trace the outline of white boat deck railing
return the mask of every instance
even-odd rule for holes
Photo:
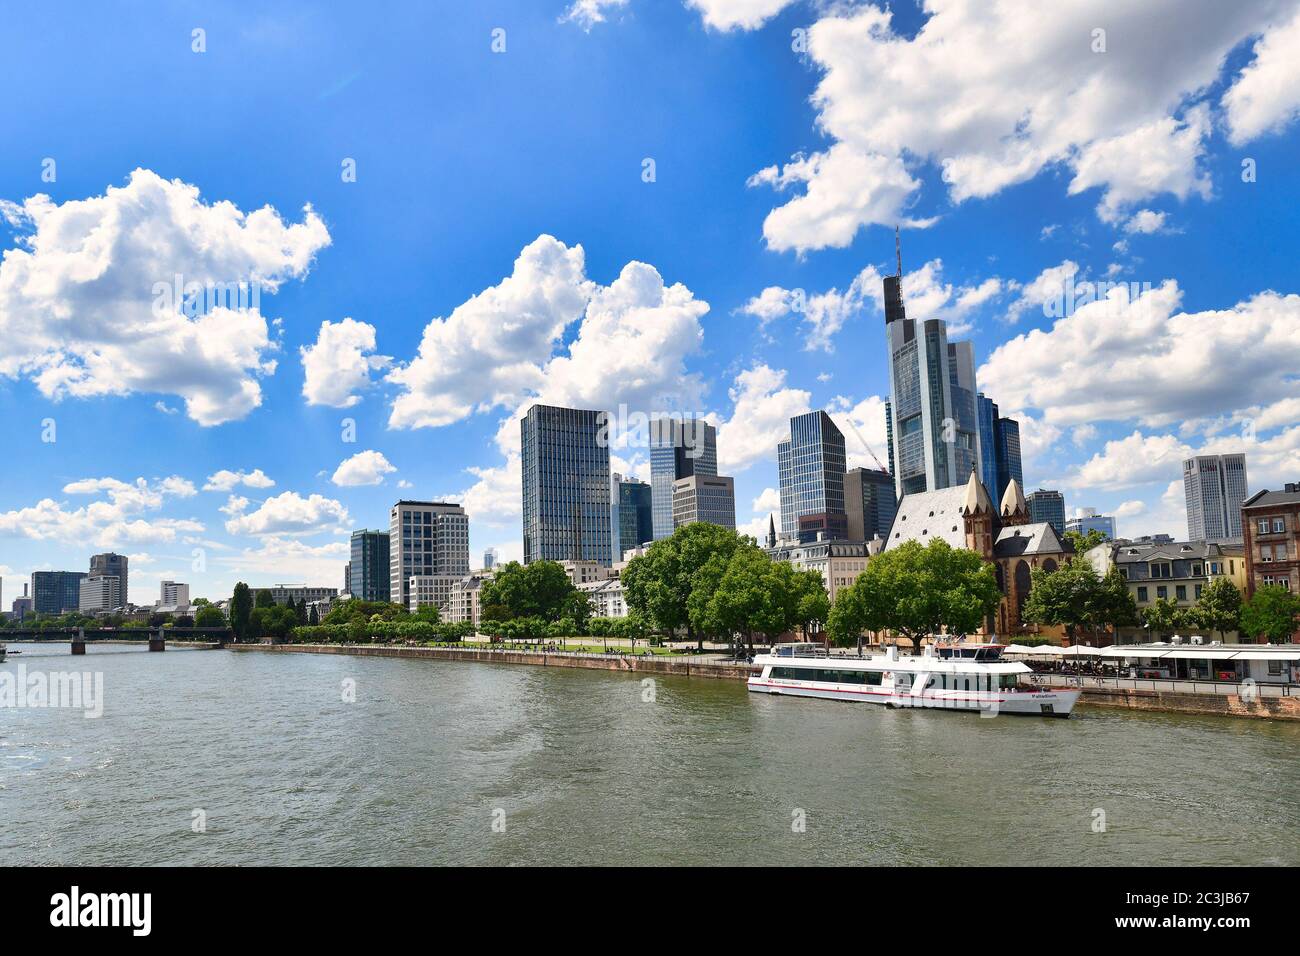
[[[1140,678],[1074,674],[1052,672],[1032,674],[1028,679],[1034,684],[1057,686],[1061,685],[1100,690],[1109,688],[1156,692],[1212,696],[1226,696],[1243,695],[1243,685],[1258,697],[1300,697],[1300,685],[1294,684],[1236,681],[1218,681],[1154,678]]]

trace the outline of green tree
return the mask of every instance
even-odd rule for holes
[[[430,605],[423,605],[418,608],[414,614],[410,615],[410,619],[432,623],[439,623],[441,619],[440,612],[436,606]]]
[[[1204,628],[1218,632],[1221,640],[1226,639],[1226,631],[1241,631],[1241,617],[1243,606],[1243,597],[1241,592],[1231,580],[1220,576],[1204,587],[1196,607],[1201,624]]]
[[[319,614],[316,606],[312,605],[309,609],[308,620],[308,626],[315,626],[319,624]]]
[[[251,636],[248,632],[250,623],[250,617],[253,606],[252,596],[248,584],[239,581],[235,586],[230,605],[230,624],[236,640],[241,641]]]
[[[1069,530],[1064,533],[1064,540],[1073,546],[1076,555],[1082,555],[1093,548],[1109,540],[1107,534],[1095,528],[1089,530],[1086,534],[1073,530]]]
[[[654,542],[644,555],[634,558],[623,571],[621,577],[627,597],[628,606],[656,628],[667,634],[682,630],[702,648],[706,630],[701,628],[712,593],[732,556],[744,544],[755,547],[752,541],[730,529],[707,522],[694,522],[678,528],[667,538]]]
[[[590,615],[590,609],[585,596],[573,584],[567,572],[558,562],[542,560],[523,565],[518,562],[510,562],[503,566],[491,580],[484,582],[480,592],[480,600],[485,622],[499,622],[536,619],[547,625],[566,618],[575,620],[580,617],[583,623]],[[530,636],[538,630],[528,623],[526,630]]]
[[[925,546],[911,540],[871,558],[855,584],[841,591],[836,603],[845,600],[845,607],[838,613],[831,609],[832,633],[838,643],[855,640],[862,629],[892,631],[907,639],[917,651],[924,636],[942,632],[960,636],[977,630],[993,612],[1001,598],[992,567],[972,551],[954,548],[938,537]]]
[[[269,608],[275,606],[275,601],[270,591],[266,589],[259,589],[256,593],[254,605],[257,608]]]
[[[811,638],[828,620],[830,612],[830,601],[822,575],[818,571],[807,570],[796,572],[795,584],[797,592],[797,601],[795,617],[796,623],[803,628],[807,637]]]
[[[700,622],[714,632],[743,636],[751,654],[753,650],[753,637],[756,632],[774,638],[784,632],[793,624],[801,591],[795,583],[793,568],[789,564],[773,561],[754,545],[738,548],[732,556],[709,598]]]
[[[1143,625],[1148,628],[1152,635],[1161,639],[1185,627],[1187,620],[1183,609],[1179,608],[1176,602],[1168,598],[1157,598],[1152,604],[1142,609],[1141,616]]]
[[[1125,579],[1113,568],[1102,578],[1090,562],[1079,559],[1052,570],[1041,568],[1032,570],[1030,577],[1030,592],[1022,610],[1022,619],[1033,623],[1065,627],[1068,635],[1076,641],[1086,633],[1095,640],[1109,627],[1129,626],[1138,623],[1136,606]]]
[[[1242,607],[1240,618],[1242,632],[1252,637],[1264,637],[1268,643],[1286,643],[1297,629],[1297,619],[1300,615],[1300,600],[1282,585],[1264,585],[1257,589],[1254,594]]]
[[[202,628],[209,627],[224,627],[226,623],[225,617],[215,605],[205,604],[199,608],[195,620],[194,626]]]

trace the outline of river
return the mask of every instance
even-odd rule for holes
[[[1079,708],[1070,720],[916,711],[748,694],[739,682],[662,677],[647,688],[642,676],[605,671],[342,656],[90,646],[86,657],[71,657],[67,645],[13,644],[3,671],[83,671],[103,674],[104,715],[92,719],[71,708],[0,707],[0,864],[1120,864],[1299,864],[1300,855],[1300,723]]]

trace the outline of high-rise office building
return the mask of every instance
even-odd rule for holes
[[[495,568],[498,562],[498,551],[494,548],[486,548],[483,554],[483,569],[489,571]]]
[[[674,528],[701,521],[735,529],[735,510],[734,483],[732,477],[695,474],[674,482],[673,489],[673,506]]]
[[[186,606],[190,604],[190,585],[185,583],[170,581],[162,581],[160,585],[160,598],[158,604],[162,607],[175,607]]]
[[[367,601],[390,601],[392,582],[392,566],[390,550],[390,532],[375,530],[360,530],[352,533],[350,544],[350,560],[348,570],[347,592],[354,598]],[[412,526],[412,539],[414,542],[414,526]]]
[[[390,509],[390,530],[388,536],[389,570],[389,601],[409,607],[411,577],[416,576],[463,576],[469,574],[468,518],[462,506],[452,503],[401,500]]]
[[[948,342],[946,324],[942,319],[914,320],[906,317],[901,290],[901,253],[898,260],[898,275],[884,277],[886,336],[889,349],[890,399],[886,409],[891,468],[895,478],[896,497],[965,484],[972,470],[980,471],[979,421],[973,351],[970,342]]]
[[[652,485],[634,478],[624,478],[616,473],[613,477],[611,493],[613,505],[612,532],[615,540],[614,553],[615,560],[622,560],[622,553],[654,540],[652,497]]]
[[[1112,541],[1116,538],[1116,525],[1114,517],[1100,514],[1094,508],[1080,508],[1080,514],[1076,517],[1067,519],[1065,526],[1065,531],[1074,531],[1084,535],[1094,530],[1099,531]]]
[[[121,579],[115,575],[100,575],[92,574],[80,581],[78,610],[82,613],[98,613],[110,611],[122,605],[121,594]]]
[[[704,421],[692,418],[684,419],[660,418],[650,422],[650,446],[653,540],[669,537],[673,530],[673,486],[676,481],[694,475],[717,476],[716,428]]]
[[[1065,530],[1065,510],[1064,497],[1059,491],[1039,489],[1025,497],[1029,510],[1031,522],[1036,523],[1050,523],[1058,536],[1063,535]]]
[[[539,560],[595,561],[606,567],[612,562],[610,463],[608,440],[609,412],[533,405],[521,421],[522,515],[524,564]]]
[[[118,605],[113,606],[125,605],[129,602],[128,575],[129,560],[127,556],[110,552],[93,555],[90,560],[89,576],[115,577],[119,579]]]
[[[783,539],[815,539],[819,537],[842,538],[847,535],[844,482],[846,470],[846,447],[843,435],[826,412],[820,410],[793,417],[790,421],[790,437],[777,444]]]
[[[78,611],[80,603],[80,582],[88,576],[85,572],[53,571],[34,571],[31,576],[31,589],[34,613],[57,615],[71,611]]]
[[[847,539],[854,541],[870,541],[876,537],[886,537],[895,515],[897,504],[893,477],[886,471],[858,467],[847,471],[844,483],[845,507],[847,518]]]
[[[1229,541],[1242,539],[1241,508],[1248,495],[1248,489],[1245,454],[1235,454],[1198,456],[1184,460],[1184,485],[1188,526],[1189,541]]]
[[[1019,425],[1015,419],[1000,416],[997,404],[980,392],[977,397],[979,427],[980,461],[981,480],[990,494],[1000,500],[1011,480],[1023,487],[1023,476],[1020,454]]]

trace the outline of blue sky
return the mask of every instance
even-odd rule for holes
[[[1045,12],[1026,2],[989,15],[960,0],[918,6],[752,0],[520,3],[262,4],[60,4],[6,13],[10,44],[4,61],[6,150],[0,151],[0,439],[11,454],[0,485],[0,564],[6,606],[33,568],[84,569],[89,553],[111,549],[132,555],[132,601],[154,601],[160,578],[192,581],[195,596],[225,597],[234,582],[339,584],[350,529],[382,526],[396,497],[464,499],[475,561],[485,546],[519,556],[516,413],[532,401],[707,413],[718,423],[722,469],[736,475],[738,522],[757,529],[774,506],[775,444],[789,414],[826,406],[848,431],[852,464],[871,464],[863,443],[886,455],[880,401],[888,390],[878,276],[893,269],[893,224],[901,223],[909,312],[974,340],[981,388],[1023,424],[1027,486],[1062,488],[1068,503],[1119,514],[1120,533],[1185,533],[1178,462],[1191,451],[1246,450],[1252,490],[1300,478],[1300,299],[1295,294],[1300,2],[1253,0],[1224,15],[1213,3],[1151,2],[1138,11],[1076,0]],[[256,275],[271,282],[254,315],[158,313],[155,286],[176,274],[225,282]],[[1065,278],[1124,283],[1108,299],[1066,302]],[[620,447],[615,459],[646,476],[644,449]]]

